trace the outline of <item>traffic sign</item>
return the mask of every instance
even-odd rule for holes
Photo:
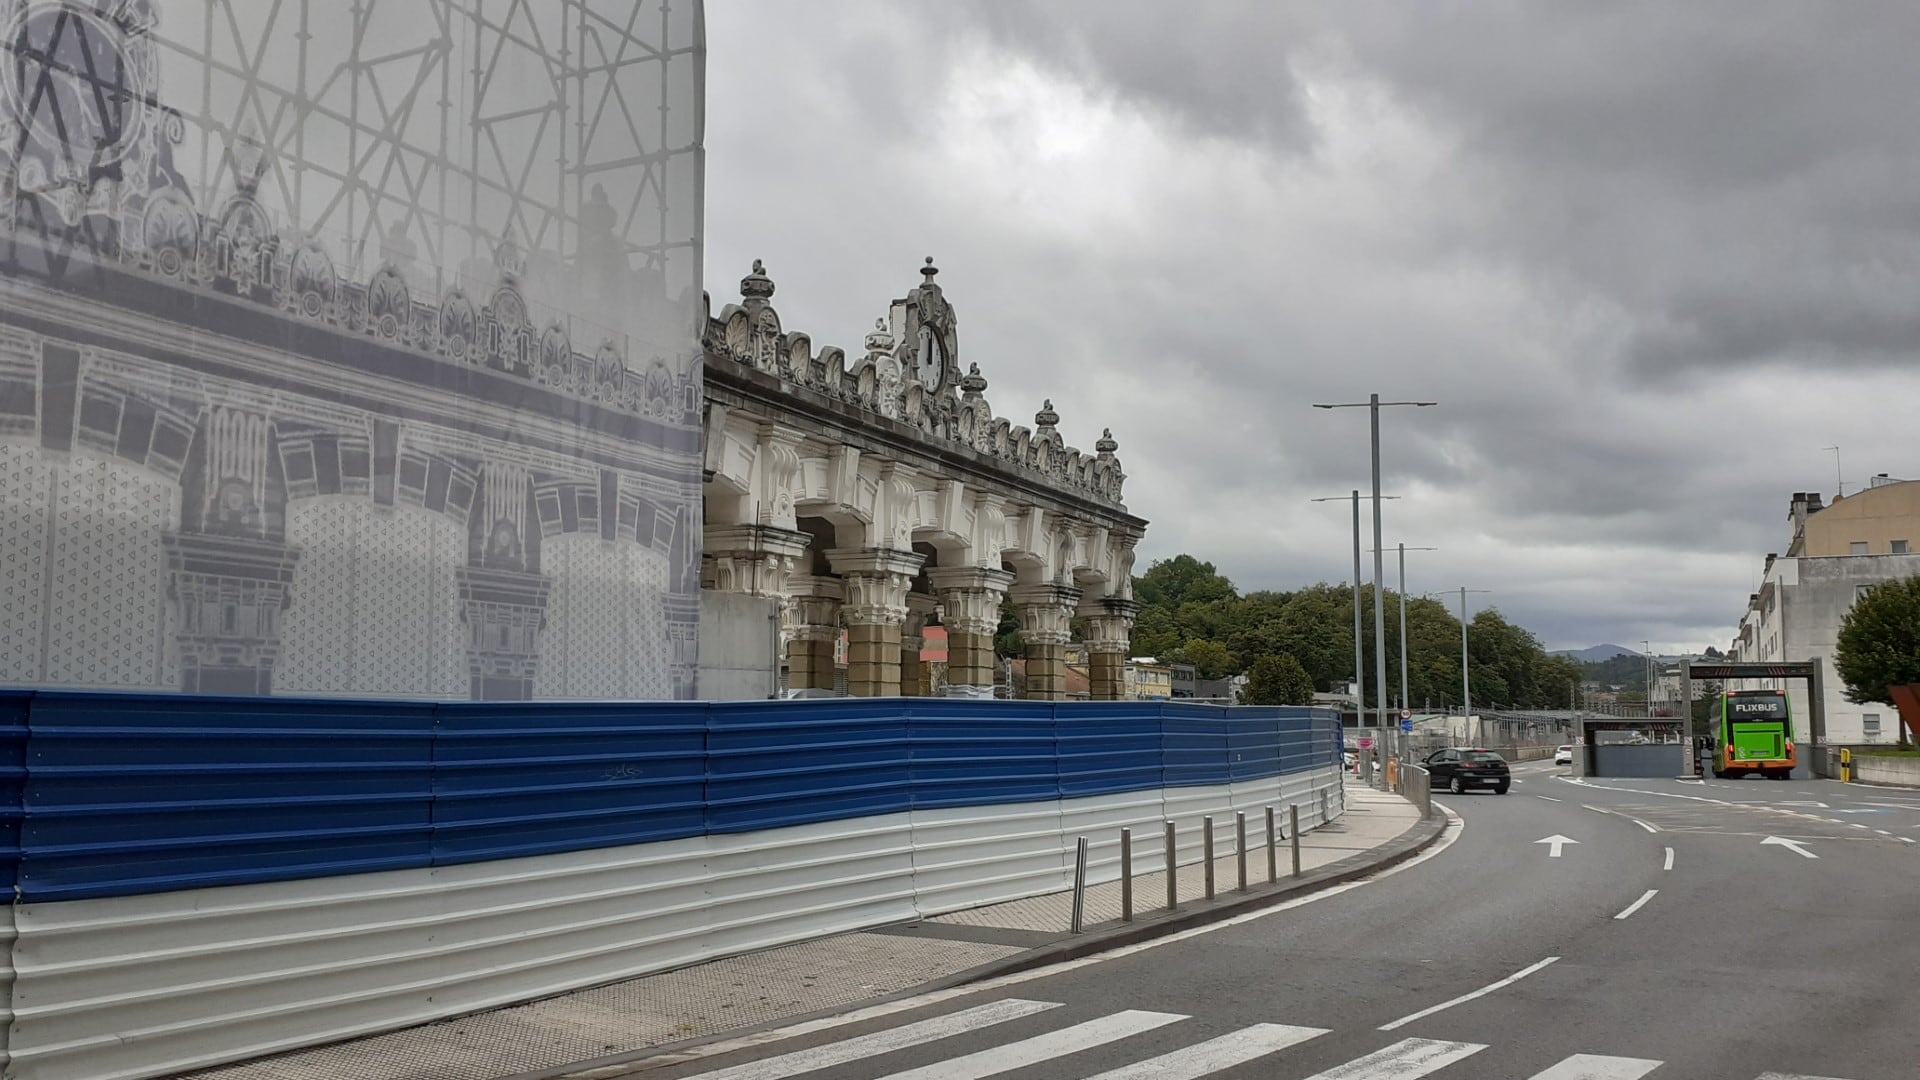
[[[1410,709],[1403,708],[1400,712],[1399,716],[1402,721],[1410,720],[1412,716]]]
[[[1370,737],[1360,737],[1356,739],[1356,747],[1361,750],[1372,750],[1374,746],[1374,739]]]
[[[1413,730],[1413,724],[1411,720],[1404,719],[1399,723],[1401,733],[1410,734]]]

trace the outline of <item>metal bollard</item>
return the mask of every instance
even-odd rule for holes
[[[1177,909],[1178,903],[1176,825],[1171,821],[1165,821],[1164,829],[1167,909],[1171,911]]]
[[[1246,843],[1246,816],[1244,812],[1236,812],[1236,856],[1238,880],[1237,891],[1245,893],[1248,888],[1248,881]]]
[[[1121,889],[1122,921],[1133,922],[1133,879],[1131,830],[1124,827],[1121,831]]]
[[[1269,883],[1277,883],[1277,846],[1275,813],[1273,806],[1266,806],[1265,811],[1266,834],[1267,840],[1267,862],[1269,877]]]
[[[1203,855],[1205,863],[1204,881],[1206,898],[1210,900],[1215,897],[1215,853],[1213,819],[1210,815],[1203,818]]]
[[[1292,876],[1297,877],[1301,874],[1298,811],[1297,804],[1289,804],[1289,824],[1288,829],[1291,846],[1291,868]]]
[[[1084,900],[1088,854],[1088,840],[1083,835],[1077,841],[1075,872],[1070,932],[1077,935],[1083,931]]]

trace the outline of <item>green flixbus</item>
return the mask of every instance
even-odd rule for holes
[[[1773,690],[1728,691],[1717,698],[1707,721],[1714,775],[1721,778],[1736,778],[1754,774],[1782,780],[1789,779],[1797,761],[1789,699],[1784,692]]]

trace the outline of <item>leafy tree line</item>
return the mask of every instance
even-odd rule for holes
[[[1255,591],[1243,595],[1212,564],[1184,554],[1155,562],[1134,581],[1134,598],[1143,605],[1131,638],[1133,654],[1193,664],[1202,679],[1248,674],[1250,703],[1307,703],[1315,690],[1330,690],[1353,680],[1352,587],[1322,583],[1291,591]],[[1534,636],[1489,608],[1476,613],[1467,625],[1473,700],[1489,706],[1566,708],[1582,671],[1578,661],[1548,654]],[[1407,615],[1409,700],[1414,709],[1456,707],[1460,700],[1460,622],[1440,601],[1409,597]],[[1399,704],[1399,594],[1385,593],[1389,702]],[[1362,586],[1364,695],[1373,708],[1374,635],[1372,587]]]

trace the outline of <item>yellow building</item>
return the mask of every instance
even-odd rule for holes
[[[1170,700],[1173,695],[1173,671],[1171,663],[1164,663],[1152,657],[1137,657],[1129,660],[1124,671],[1125,697],[1136,700]]]
[[[1822,507],[1815,492],[1794,503],[1794,538],[1788,550],[1788,556],[1823,557],[1854,555],[1913,554],[1920,539],[1920,481],[1902,481],[1882,475],[1874,477],[1868,488]]]

